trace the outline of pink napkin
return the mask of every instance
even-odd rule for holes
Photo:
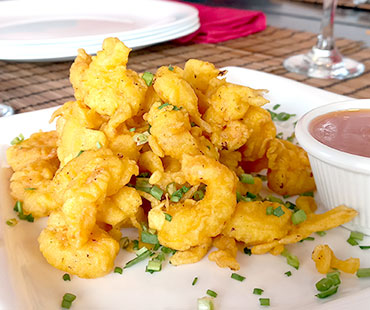
[[[266,27],[266,18],[263,12],[220,7],[213,7],[187,2],[185,3],[192,6],[199,10],[200,25],[201,24],[199,29],[193,33],[178,39],[174,42],[183,43],[217,43],[249,35],[250,34],[264,30]]]

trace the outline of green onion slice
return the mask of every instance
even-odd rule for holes
[[[259,298],[260,304],[262,306],[270,306],[270,299],[268,298]]]
[[[352,231],[350,234],[350,238],[357,240],[358,240],[362,241],[364,237],[364,234],[360,232]]]
[[[199,190],[197,190],[193,195],[194,200],[199,201],[203,199],[205,195],[203,191]]]
[[[250,257],[252,255],[252,251],[248,248],[246,246],[243,250],[245,254],[249,255]]]
[[[214,310],[214,307],[212,299],[208,297],[204,297],[199,299],[198,300],[198,310]]]
[[[72,302],[76,299],[76,295],[70,293],[66,293],[65,295],[64,293],[63,300],[65,300],[71,302]]]
[[[306,193],[301,193],[300,196],[307,196],[314,197],[314,193],[312,192],[304,192]]]
[[[63,280],[66,281],[71,281],[70,275],[67,273],[66,272],[63,276]]]
[[[241,282],[245,280],[245,277],[240,275],[236,273],[232,273],[231,276],[231,278]]]
[[[362,278],[366,277],[370,277],[370,268],[360,268],[356,273],[357,277]]]
[[[120,267],[115,267],[114,269],[114,273],[117,273],[122,274],[123,273],[123,269]]]
[[[218,294],[214,291],[209,289],[206,291],[206,294],[212,297],[216,298]]]
[[[258,295],[263,295],[261,294],[265,291],[262,289],[258,288],[254,288],[253,293],[253,294]]]
[[[23,140],[24,142],[24,137],[22,133],[18,135],[18,136],[11,140],[10,144],[13,145],[15,145],[21,143]]]
[[[197,283],[198,279],[198,277],[195,277],[192,282],[192,286],[193,286]]]
[[[327,273],[326,277],[332,280],[333,281],[333,285],[339,285],[341,283],[340,276],[340,272],[338,271],[332,271],[334,272]]]
[[[62,300],[61,307],[64,309],[70,309],[72,305],[72,302],[70,302],[66,300]]]
[[[250,174],[246,174],[244,173],[239,176],[240,181],[245,184],[254,184],[254,177]]]
[[[274,211],[274,210],[272,206],[268,206],[266,209],[266,215],[272,215]]]
[[[370,246],[364,246],[360,245],[360,247],[359,245],[360,249],[365,250],[370,249]]]
[[[97,149],[101,149],[102,147],[101,143],[98,141],[96,144]]]
[[[292,274],[292,272],[290,271],[288,271],[284,273],[287,277],[290,277]]]
[[[297,225],[307,220],[307,216],[304,210],[302,209],[300,209],[292,214],[291,219],[292,223],[295,225]]]
[[[129,129],[129,132],[135,132],[137,130],[135,129],[137,128],[133,127]]]
[[[175,191],[176,192],[177,189],[176,184],[175,182],[171,182],[173,183],[169,183],[166,187],[166,191],[171,197]]]
[[[157,186],[155,185],[151,187],[150,193],[151,195],[158,200],[161,200],[163,193],[163,191]]]
[[[285,213],[281,207],[282,206],[279,206],[273,210],[273,215],[275,215],[275,216],[279,217],[285,214]]]
[[[157,108],[160,110],[165,107],[171,105],[167,102],[165,103],[164,103]]]
[[[138,146],[142,145],[148,142],[148,138],[150,135],[151,134],[147,131],[144,131],[146,132],[135,134],[133,137],[134,142],[138,145],[136,146]]]
[[[172,220],[172,215],[168,214],[169,213],[164,213],[165,215],[165,220],[169,222],[173,221]]]
[[[174,69],[174,67],[170,64],[168,67],[169,72],[170,71],[173,71]]]
[[[329,290],[334,284],[333,280],[329,277],[330,278],[323,278],[315,284],[316,287],[318,291],[323,292]]]
[[[16,218],[13,218],[8,220],[7,219],[6,224],[9,226],[14,227],[18,222]]]
[[[142,77],[145,82],[147,86],[151,86],[153,81],[154,75],[152,73],[148,72],[144,72],[142,76]]]
[[[326,235],[326,232],[324,231],[317,231],[316,234],[322,237]]]
[[[147,266],[146,269],[148,271],[158,272],[161,271],[162,265],[163,264],[159,261],[155,260],[150,260],[152,261],[149,261]]]
[[[142,261],[147,258],[151,255],[151,251],[150,250],[146,250],[146,251],[140,254],[140,255],[126,263],[126,266],[125,264],[124,268],[128,268]]]
[[[335,294],[336,292],[337,294],[338,286],[335,286],[330,289],[326,291],[322,292],[319,293],[314,296],[316,296],[321,299],[324,298],[326,298]]]
[[[129,238],[127,237],[122,237],[119,241],[120,248],[124,249],[127,248],[130,242]]]
[[[353,246],[358,245],[358,242],[354,239],[350,237],[350,238],[347,239],[347,243],[348,243]]]
[[[159,237],[155,234],[149,233],[151,232],[142,231],[141,236],[141,241],[145,243],[153,244],[154,245],[158,243],[159,243],[158,238]]]

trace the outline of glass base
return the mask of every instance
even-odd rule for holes
[[[343,57],[336,49],[332,50],[321,50],[315,47],[308,53],[292,56],[286,59],[283,64],[288,71],[297,73],[316,78],[329,79],[349,79],[361,75],[364,71],[364,65],[352,59]]]
[[[14,114],[14,111],[12,107],[7,105],[1,104],[0,105],[0,117],[6,116],[10,116],[10,115]]]

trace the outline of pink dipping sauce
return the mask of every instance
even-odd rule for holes
[[[310,133],[315,139],[324,144],[335,149],[345,152],[366,157],[370,157],[370,109],[355,109],[351,110],[347,110],[331,112],[317,117],[311,121],[309,128]]]

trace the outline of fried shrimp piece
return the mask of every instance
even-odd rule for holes
[[[226,236],[231,237],[246,244],[246,246],[250,246],[273,241],[273,240],[282,238],[287,235],[292,226],[290,218],[291,220],[292,211],[277,202],[263,201],[252,201],[250,202],[240,202],[237,204],[235,212],[225,226],[222,233]],[[275,210],[279,207],[285,213],[280,216],[268,215],[266,213],[267,208]]]
[[[245,145],[242,146],[240,150],[242,153],[242,158],[243,162],[253,162],[264,157],[268,148],[270,141],[275,138],[276,134],[276,128],[272,120],[269,112],[262,108],[257,106],[251,106],[248,110],[243,119],[243,123],[247,126],[247,130],[251,133]]]
[[[338,269],[344,272],[354,274],[360,267],[360,258],[350,258],[345,260],[341,260],[336,257],[331,249],[328,245],[317,245],[312,253],[312,260],[315,262],[318,272],[324,274],[328,273],[331,269]]]
[[[293,225],[292,228],[287,235],[283,237],[278,240],[273,241],[256,245],[252,249],[252,254],[264,254],[268,252],[277,246],[295,243],[309,236],[315,232],[328,230],[334,228],[350,221],[358,214],[356,210],[347,207],[342,205],[321,214],[317,214],[313,213],[307,214],[307,220],[297,225]]]
[[[211,253],[208,255],[209,260],[216,262],[217,265],[222,268],[229,268],[232,270],[239,270],[240,266],[236,259],[238,249],[236,243],[236,242],[233,238],[227,237],[223,235],[218,235],[213,241],[213,245],[219,249]]]
[[[171,264],[176,266],[186,264],[190,264],[198,262],[207,254],[212,244],[212,239],[210,238],[203,244],[201,244],[184,251],[178,251],[172,256],[170,260]]]
[[[198,109],[198,99],[192,87],[186,80],[182,78],[182,70],[176,66],[172,72],[168,67],[163,66],[158,69],[155,75],[155,79],[153,85],[156,92],[159,96],[163,102],[168,103],[175,106],[180,109],[181,108],[186,110],[189,114],[192,120],[200,127],[207,132],[211,132],[211,128],[207,122],[202,119]]]
[[[29,138],[19,143],[8,148],[6,152],[7,161],[14,171],[19,170],[33,162],[43,160],[54,160],[57,156],[57,131],[51,131],[49,132],[40,132],[32,134]]]
[[[308,157],[306,152],[301,148],[288,141],[274,138],[271,142],[267,152],[268,164],[268,171],[267,175],[268,181],[268,187],[275,192],[281,195],[294,195],[315,190],[315,184]]]
[[[108,126],[113,130],[130,118],[137,114],[145,98],[147,87],[144,80],[135,72],[126,68],[127,61],[130,50],[120,41],[116,38],[106,38],[103,43],[103,50],[98,52],[96,56],[91,57],[87,55],[85,51],[81,49],[78,51],[78,55],[70,70],[70,79],[74,89],[76,99],[83,102],[93,110],[102,115],[106,115],[110,117]]]
[[[173,106],[170,105],[162,107],[160,103],[154,103],[152,106],[148,114],[147,119],[151,127],[150,131],[151,133],[151,137],[156,140],[165,155],[170,156],[181,161],[183,154],[196,155],[200,155],[201,153],[199,149],[199,143],[195,137],[194,138],[190,132],[191,126],[187,112],[182,110],[173,109]],[[151,142],[149,139],[149,143],[151,146]]]
[[[180,203],[170,203],[168,208],[164,212],[161,207],[152,209],[148,215],[149,227],[158,230],[158,237],[161,244],[171,248],[183,251],[195,246],[205,243],[211,237],[217,236],[222,230],[225,222],[229,220],[235,208],[236,202],[236,176],[225,166],[215,160],[202,155],[200,156],[194,156],[184,155],[182,161],[182,170],[185,175],[186,181],[192,185],[203,183],[207,185],[205,196],[202,200],[198,201],[188,199]],[[171,222],[165,220],[165,212],[172,216]]]
[[[41,233],[38,239],[40,250],[48,263],[57,268],[64,271],[78,276],[82,278],[95,278],[103,276],[109,273],[112,269],[114,265],[114,261],[119,251],[119,245],[117,241],[112,238],[109,234],[95,225],[90,233],[87,242],[79,248],[72,246],[68,241],[66,233],[69,228],[66,222],[65,215],[60,211],[52,213],[49,218],[47,227]]]

